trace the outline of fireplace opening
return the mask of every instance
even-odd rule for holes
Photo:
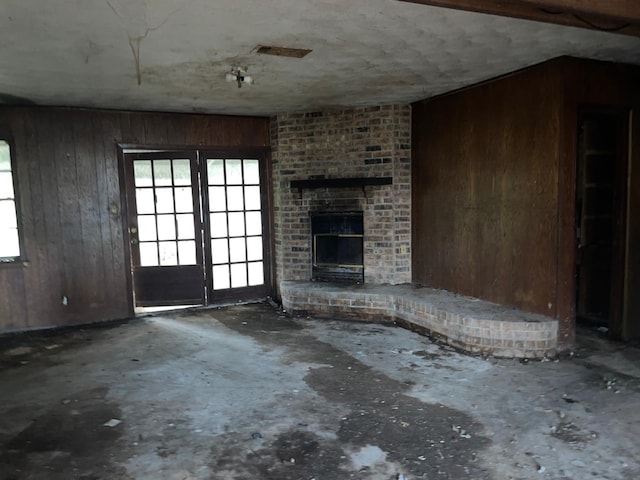
[[[313,258],[312,275],[312,280],[351,283],[364,283],[363,246],[363,212],[311,212],[311,225]]]

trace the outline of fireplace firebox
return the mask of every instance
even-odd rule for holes
[[[325,281],[349,283],[364,283],[363,238],[364,228],[362,211],[350,211],[348,212],[311,212],[311,221],[312,246],[313,254],[312,281]]]

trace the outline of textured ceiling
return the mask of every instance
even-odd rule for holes
[[[123,109],[269,115],[277,112],[397,102],[407,103],[448,91],[562,55],[575,56],[640,64],[640,38],[444,9],[388,0],[31,0],[1,0],[0,5],[0,100],[10,104],[17,96],[41,105],[86,106]],[[303,60],[255,54],[258,44],[313,49]],[[244,67],[255,79],[255,84],[238,87],[224,81],[232,66]]]

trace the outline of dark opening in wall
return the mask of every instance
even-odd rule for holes
[[[363,217],[363,212],[311,212],[311,235],[313,254],[312,281],[329,281],[351,283],[363,283],[364,279],[363,248],[363,236],[364,232]]]

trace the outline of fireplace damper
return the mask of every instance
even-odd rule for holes
[[[364,283],[363,246],[363,212],[311,212],[311,226],[313,254],[312,280],[351,283]]]

